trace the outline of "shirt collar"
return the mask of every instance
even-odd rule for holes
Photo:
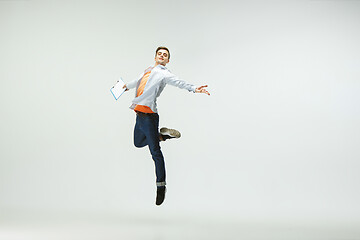
[[[165,70],[168,69],[166,67],[160,64],[154,67],[158,67]]]

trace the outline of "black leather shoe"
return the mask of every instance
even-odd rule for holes
[[[166,141],[168,139],[175,138],[179,138],[181,137],[181,133],[177,130],[164,127],[160,129],[160,134],[162,137],[163,141]]]
[[[157,189],[156,204],[157,205],[161,205],[163,202],[165,198],[166,189],[165,185],[164,187],[158,187]]]

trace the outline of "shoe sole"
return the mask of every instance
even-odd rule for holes
[[[175,138],[179,138],[181,137],[181,133],[178,131],[174,129],[171,129],[164,127],[160,129],[160,134],[164,135],[168,135]]]

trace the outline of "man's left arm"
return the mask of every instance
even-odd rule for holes
[[[182,89],[185,89],[192,92],[197,93],[204,93],[210,95],[210,94],[205,88],[209,86],[207,85],[205,85],[198,87],[192,84],[190,84],[179,78],[175,75],[170,73],[169,75],[165,77],[165,83],[170,85],[178,87]]]

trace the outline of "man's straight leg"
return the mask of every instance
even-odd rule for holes
[[[156,114],[148,114],[145,121],[143,127],[142,125],[142,129],[146,137],[147,144],[149,148],[153,160],[155,164],[156,182],[156,183],[158,187],[167,185],[166,184],[166,177],[165,164],[163,155],[161,151],[159,140],[159,134],[158,130],[159,122],[159,115],[155,113]]]
[[[134,130],[134,143],[136,147],[142,147],[148,145],[153,160],[155,164],[156,181],[157,189],[156,201],[156,205],[161,205],[165,198],[166,186],[166,175],[164,158],[160,147],[159,121],[159,117],[157,113],[150,114],[138,113],[137,112],[136,124]]]

